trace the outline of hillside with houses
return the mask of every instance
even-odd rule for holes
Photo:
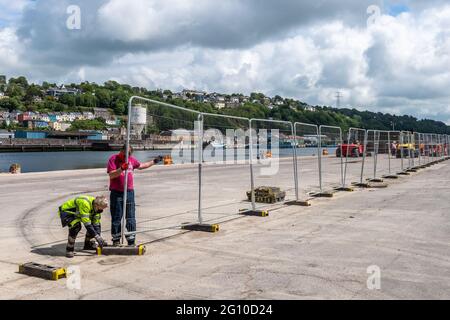
[[[87,82],[67,84],[59,84],[44,82],[40,84],[29,83],[25,77],[9,78],[0,75],[0,127],[3,131],[0,135],[10,137],[13,131],[38,131],[59,132],[92,131],[100,132],[105,139],[123,135],[129,97],[137,95],[204,112],[255,118],[275,119],[325,125],[339,126],[345,130],[350,127],[371,128],[383,130],[409,130],[434,133],[450,133],[450,129],[445,123],[432,120],[419,120],[411,116],[376,113],[345,108],[336,108],[325,106],[312,106],[304,102],[279,96],[269,97],[260,92],[247,95],[239,93],[227,94],[187,89],[176,92],[161,89],[151,90],[119,83],[115,81],[107,81],[103,85]],[[152,128],[157,131],[163,128]]]

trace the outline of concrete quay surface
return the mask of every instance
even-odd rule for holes
[[[147,244],[147,254],[141,257],[99,256],[81,250],[84,233],[77,239],[77,256],[70,260],[64,257],[67,229],[61,229],[56,208],[66,200],[79,194],[108,195],[108,178],[104,169],[23,174],[17,176],[1,175],[0,288],[0,299],[450,299],[450,160],[390,182],[387,189],[360,189],[347,193],[337,193],[333,199],[314,199],[311,207],[269,206],[270,216],[266,218],[238,216],[239,209],[249,207],[244,194],[250,187],[248,165],[205,165],[203,176],[203,218],[210,223],[220,223],[221,230],[216,234],[183,231],[178,228],[181,223],[197,220],[197,167],[193,165],[165,167],[160,166],[136,174],[138,234],[138,242]],[[65,279],[53,282],[18,274],[18,264],[30,261],[62,267],[79,266],[81,273],[81,289],[69,289]],[[288,159],[283,159],[277,176],[266,175],[255,167],[256,185],[277,185],[288,191],[288,198],[293,199],[292,166]],[[301,197],[318,188],[316,158],[306,157],[299,160],[299,177]],[[324,161],[325,187],[339,183],[339,160],[329,156]],[[367,284],[369,266],[378,266],[381,272],[380,290],[369,290]],[[348,169],[349,180],[357,180],[361,160],[354,160]],[[102,236],[109,241],[110,225],[109,212],[104,212]],[[382,168],[386,171],[386,165],[380,160]]]

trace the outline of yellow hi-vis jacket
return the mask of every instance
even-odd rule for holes
[[[86,229],[92,229],[88,226],[99,226],[101,219],[101,213],[96,213],[94,210],[93,200],[94,201],[96,197],[88,196],[81,196],[74,198],[67,201],[60,207],[60,213],[65,212],[71,214],[73,214],[75,219],[69,224],[69,228],[80,222],[83,223]]]

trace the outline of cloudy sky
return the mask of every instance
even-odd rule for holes
[[[411,114],[421,118],[431,118],[450,123],[450,0],[314,0],[125,0],[0,0],[0,74],[11,76],[25,75],[33,82],[52,81],[60,83],[86,81],[102,82],[111,79],[137,86],[178,90],[186,88],[227,93],[256,91],[274,95],[297,98],[310,104],[335,105],[336,90],[342,92],[342,105],[398,114]],[[72,4],[80,8],[79,29],[76,11],[68,10]]]

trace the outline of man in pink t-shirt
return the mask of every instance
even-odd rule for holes
[[[126,146],[124,146],[119,154],[111,156],[108,162],[107,169],[110,179],[110,207],[112,222],[111,230],[113,245],[119,245],[121,236],[121,223],[123,216],[123,208],[125,176],[125,173],[128,168],[127,197],[126,228],[129,234],[126,237],[128,245],[135,245],[135,240],[136,223],[135,214],[135,202],[134,187],[133,170],[143,170],[149,168],[158,163],[162,160],[162,157],[158,157],[151,161],[144,163],[142,163],[132,156],[132,148],[130,145],[128,162],[127,164],[125,154]]]

